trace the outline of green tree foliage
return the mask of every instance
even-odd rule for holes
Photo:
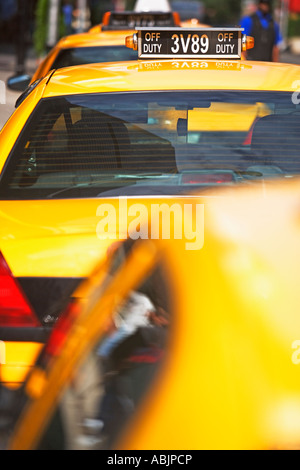
[[[136,0],[127,0],[126,3],[126,8],[128,11],[133,10],[135,3]]]
[[[210,21],[213,26],[226,25],[234,26],[239,24],[241,12],[241,0],[203,0],[207,13],[208,18],[209,16]]]
[[[33,36],[33,40],[35,51],[38,56],[42,56],[46,50],[45,43],[46,45],[47,29],[48,5],[48,0],[38,0],[35,15],[35,26]]]
[[[33,36],[33,42],[36,54],[40,57],[46,54],[47,50],[47,44],[48,20],[49,0],[38,0],[35,13],[35,24]],[[65,29],[62,12],[59,18],[59,27],[58,34],[60,38],[65,35]]]
[[[291,13],[293,14],[290,14],[288,24],[288,37],[300,37],[300,14],[295,13]]]

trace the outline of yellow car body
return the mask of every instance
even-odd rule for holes
[[[76,410],[80,419],[93,416],[90,407],[95,389],[99,391],[103,383],[87,379],[93,368],[90,354],[105,336],[108,324],[114,312],[151,274],[155,268],[160,267],[169,299],[169,325],[164,360],[138,405],[132,411],[126,425],[118,423],[122,430],[109,450],[128,450],[184,451],[192,450],[272,450],[299,449],[300,432],[299,359],[299,267],[298,256],[300,252],[298,214],[299,182],[297,177],[294,182],[271,182],[262,187],[229,188],[219,191],[218,198],[208,205],[205,198],[194,198],[193,207],[205,205],[205,236],[203,248],[193,252],[186,249],[187,239],[155,240],[138,240],[112,271],[110,258],[96,267],[93,273],[74,295],[77,300],[74,317],[61,329],[63,340],[59,334],[46,347],[43,358],[29,376],[24,389],[25,405],[7,447],[11,450],[54,449],[88,449],[87,441],[76,440],[82,423],[70,418],[66,411]],[[52,430],[62,429],[68,439],[62,442],[59,435]],[[94,449],[103,449],[103,440],[94,441]],[[185,200],[178,200],[179,207],[184,208]],[[56,428],[52,427],[55,417]]]
[[[293,85],[298,79],[298,66],[284,64],[249,62],[234,60],[193,60],[175,59],[171,60],[151,60],[85,65],[53,71],[41,79],[18,107],[1,131],[0,138],[1,149],[0,162],[0,177],[4,180],[11,157],[20,141],[27,124],[27,130],[33,128],[28,123],[37,107],[52,100],[67,97],[76,101],[77,97],[114,96],[119,93],[131,96],[141,93],[141,97],[146,93],[212,91],[212,94],[229,92],[286,93],[290,96],[294,91]],[[99,219],[97,212],[102,202],[95,192],[95,197],[72,197],[67,193],[55,199],[44,197],[36,198],[12,196],[8,198],[5,190],[0,197],[0,249],[14,277],[25,284],[34,283],[35,279],[59,279],[63,282],[68,281],[67,297],[82,279],[89,276],[96,260],[105,258],[107,250],[113,241],[114,236],[99,237],[97,230]],[[190,121],[188,131],[207,134],[210,143],[216,141],[215,131],[251,132],[251,128],[256,119],[271,112],[266,103],[259,102],[248,106],[242,103],[222,109],[219,103],[211,107],[209,118],[205,107],[189,111]],[[35,336],[22,340],[23,359],[15,346],[18,341],[10,335],[4,336],[0,328],[0,379],[11,387],[19,387],[34,362],[43,342]],[[168,127],[171,114],[181,120],[181,110],[172,109],[169,104],[162,123],[158,107],[153,106],[148,112],[154,134],[158,131],[174,133],[174,126]],[[186,196],[191,190],[201,192],[202,177],[200,172],[200,187],[194,184],[193,175],[189,173],[189,167],[194,171],[192,164],[187,166],[188,182],[183,191]],[[129,207],[142,202],[149,208],[149,195],[143,192],[137,196],[129,195],[128,202]],[[110,204],[119,215],[120,198],[116,196],[105,196],[105,203]],[[221,165],[222,182],[235,182],[234,178],[227,180],[225,174],[228,168]],[[175,196],[171,189],[166,194],[166,202],[172,204]],[[61,121],[58,120],[52,134],[60,132]],[[44,298],[51,297],[50,292],[56,293],[56,287],[40,296]],[[130,219],[121,234],[120,238],[126,237]],[[115,40],[118,44],[123,34],[114,33]],[[24,145],[24,153],[31,145],[30,139]],[[39,73],[43,76],[46,71],[42,66]],[[44,288],[30,287],[42,293]],[[209,172],[212,165],[202,167]],[[89,34],[89,44],[94,37]],[[71,45],[66,38],[64,45]],[[257,169],[250,174],[257,175]],[[192,123],[194,114],[196,125]],[[64,187],[59,185],[58,192]],[[144,132],[143,123],[140,132]],[[232,122],[228,128],[229,118]],[[129,130],[133,129],[130,123]]]

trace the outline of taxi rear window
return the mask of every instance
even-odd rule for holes
[[[1,174],[0,195],[1,199],[33,199],[107,197],[134,195],[184,194],[193,189],[245,181],[249,183],[271,177],[290,178],[300,173],[300,110],[291,93],[234,91],[110,93],[75,95],[41,100],[14,147]]]
[[[51,67],[54,69],[59,69],[64,67],[94,63],[137,60],[138,56],[137,52],[124,46],[120,45],[118,46],[103,46],[85,47],[62,49],[57,56]]]

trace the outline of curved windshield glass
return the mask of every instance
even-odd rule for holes
[[[212,186],[263,181],[269,177],[291,178],[300,173],[300,105],[293,104],[292,93],[276,92],[206,91],[202,92],[148,92],[87,94],[43,99],[33,113],[12,151],[2,172],[0,182],[0,198],[7,199],[79,198],[142,195],[185,194],[192,189],[204,190]]]
[[[137,52],[125,46],[119,45],[117,46],[104,46],[82,47],[66,49],[61,50],[57,56],[51,67],[53,69],[59,69],[63,67],[94,63],[109,62],[120,61],[137,60],[138,56]]]

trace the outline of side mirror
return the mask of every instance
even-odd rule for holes
[[[8,78],[7,83],[7,87],[11,89],[11,90],[18,91],[22,92],[25,91],[29,84],[31,80],[30,76],[26,74],[22,74],[20,75],[15,75],[11,77]]]

